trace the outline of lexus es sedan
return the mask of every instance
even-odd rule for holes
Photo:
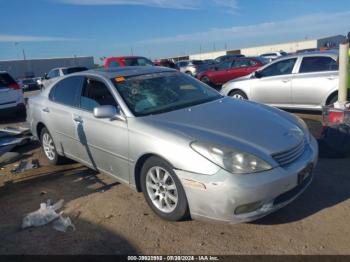
[[[200,219],[235,223],[254,220],[272,212],[290,203],[306,189],[313,179],[312,171],[317,162],[318,148],[315,140],[310,134],[304,122],[300,119],[290,114],[271,107],[247,101],[225,98],[208,86],[192,77],[172,69],[160,67],[125,67],[117,69],[106,69],[81,72],[66,76],[53,84],[39,95],[29,99],[28,120],[33,134],[40,139],[45,156],[51,164],[58,164],[66,157],[77,161],[93,169],[111,176],[135,190],[142,192],[150,208],[163,219],[177,221],[190,215],[194,219]]]
[[[337,101],[338,81],[338,62],[337,64],[338,53],[329,51],[323,52],[305,53],[288,56],[281,58],[261,68],[249,75],[228,82],[221,88],[221,94],[235,98],[252,100],[258,102],[282,108],[310,110],[321,110],[322,106],[333,104]]]

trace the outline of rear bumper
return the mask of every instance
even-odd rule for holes
[[[184,187],[189,205],[192,218],[196,219],[230,223],[238,223],[252,221],[267,215],[287,205],[299,196],[310,184],[313,178],[311,173],[301,184],[298,181],[299,174],[310,165],[317,165],[318,148],[317,143],[313,137],[310,143],[302,156],[290,166],[284,168],[278,167],[268,171],[254,174],[242,175],[234,175],[222,169],[214,175],[205,175],[189,173],[184,171],[175,170]],[[236,211],[244,209],[247,211],[239,212]]]

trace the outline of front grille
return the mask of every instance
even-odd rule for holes
[[[278,162],[280,166],[286,166],[290,164],[299,158],[303,153],[305,149],[305,140],[303,139],[298,145],[288,150],[278,153],[272,155],[273,158]]]

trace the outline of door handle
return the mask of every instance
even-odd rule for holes
[[[291,81],[291,79],[283,79],[282,82],[286,83]]]
[[[79,116],[77,116],[73,118],[74,121],[78,123],[83,123],[83,119]]]
[[[50,112],[49,108],[45,107],[47,108],[43,108],[42,111],[46,113],[49,113]]]

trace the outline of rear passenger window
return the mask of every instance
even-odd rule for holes
[[[323,57],[319,56],[321,57],[304,57],[301,64],[299,72],[302,73],[316,72],[329,71],[333,71],[338,70],[338,65],[336,61],[330,57]]]
[[[116,67],[120,67],[119,63],[117,61],[114,60],[110,61],[109,66],[109,67],[113,68]]]
[[[50,100],[51,100],[57,103],[63,104],[68,106],[77,107],[77,99],[82,86],[84,82],[84,77],[80,76],[73,76],[64,79],[58,82],[52,89],[49,95]]]
[[[114,98],[104,83],[93,79],[87,79],[84,86],[80,99],[80,107],[85,110],[90,111],[92,112],[94,108],[99,106],[106,105],[111,105],[116,107],[117,108],[118,106]]]

